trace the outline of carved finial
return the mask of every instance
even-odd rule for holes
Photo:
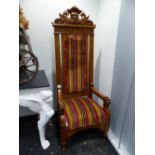
[[[69,24],[84,25],[94,25],[92,21],[90,19],[89,21],[89,16],[85,16],[87,15],[81,10],[77,7],[75,6],[71,7],[73,8],[68,9],[61,14],[60,12],[59,14],[59,18],[56,19],[54,23],[63,24]]]

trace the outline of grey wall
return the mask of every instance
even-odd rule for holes
[[[95,73],[94,75],[94,79],[95,85],[98,89],[106,94],[106,95],[111,96],[112,80],[113,74],[113,70],[115,55],[115,47],[116,47],[119,19],[121,3],[121,0],[101,0],[99,4],[100,4],[98,9],[97,12],[98,13],[96,27],[95,39],[94,68]]]
[[[113,78],[112,88],[111,99],[112,102],[111,107],[111,123],[110,127],[112,131],[119,140],[118,143],[118,148],[125,147],[130,154],[134,155],[134,143],[135,113],[134,105],[135,101],[135,48],[134,23],[135,25],[134,16],[135,18],[134,9],[134,0],[122,0],[119,22],[116,48],[115,55],[114,69]]]

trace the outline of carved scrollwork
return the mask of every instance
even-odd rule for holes
[[[59,14],[59,18],[55,19],[55,22],[53,23],[62,24],[69,24],[84,25],[94,25],[92,21],[90,19],[89,21],[89,16],[85,16],[87,15],[81,10],[75,6],[74,6],[70,9],[68,9],[61,14],[60,12]]]

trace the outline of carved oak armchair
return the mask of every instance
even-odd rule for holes
[[[52,24],[54,28],[55,46],[56,70],[57,94],[58,103],[57,106],[59,114],[59,118],[61,131],[61,145],[64,150],[68,139],[74,134],[79,131],[91,128],[97,128],[103,132],[103,135],[106,135],[109,128],[110,114],[109,105],[111,100],[106,96],[102,94],[94,87],[93,80],[93,66],[94,44],[94,30],[95,26],[91,20],[89,20],[89,16],[85,16],[87,15],[75,6],[70,9],[67,9],[63,14],[59,14],[59,18],[55,20]],[[92,98],[92,93],[93,93],[103,100],[103,107],[97,104]]]

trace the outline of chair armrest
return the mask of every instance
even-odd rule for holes
[[[106,96],[100,92],[94,87],[90,87],[90,88],[92,92],[93,93],[104,101],[104,107],[107,108],[109,107],[110,101],[109,97]]]
[[[58,93],[58,111],[60,118],[60,124],[61,128],[65,128],[65,121],[64,110],[63,97],[64,99],[63,94],[61,90],[61,87],[57,87]]]
[[[58,110],[61,116],[62,115],[64,114],[64,109],[63,98],[63,94],[59,88],[58,93],[58,102],[59,106],[58,104]]]
[[[58,110],[61,115],[65,114],[64,113],[64,107],[63,102],[60,101],[59,104],[59,109]]]

